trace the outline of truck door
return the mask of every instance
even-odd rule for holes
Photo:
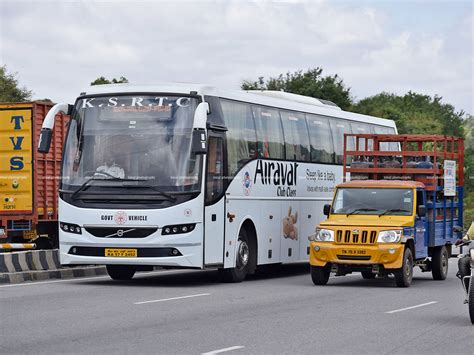
[[[204,264],[208,266],[213,265],[218,265],[223,263],[225,213],[224,175],[225,166],[224,157],[224,132],[209,131],[208,136],[208,148],[206,168],[205,205],[204,227],[205,231],[204,238]]]
[[[416,253],[415,258],[420,259],[418,258],[423,258],[428,256],[427,223],[427,216],[421,217],[418,214],[418,206],[422,205],[426,205],[426,195],[425,191],[417,190],[416,203],[417,213],[415,219],[415,251]]]

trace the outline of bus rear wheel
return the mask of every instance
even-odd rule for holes
[[[235,268],[223,269],[224,275],[224,281],[234,283],[242,282],[245,278],[248,271],[248,267],[251,255],[251,251],[249,246],[249,242],[246,231],[242,229],[239,234],[236,249],[236,253]]]
[[[326,285],[329,279],[330,275],[330,270],[326,267],[311,266],[311,276],[312,280],[315,285]]]
[[[136,267],[135,266],[123,265],[106,265],[106,269],[109,276],[114,280],[119,280],[123,281],[132,279],[136,271]]]

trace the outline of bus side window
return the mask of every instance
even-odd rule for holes
[[[238,170],[250,160],[256,157],[256,136],[255,125],[250,105],[242,103],[225,100],[221,100],[221,104],[225,122],[228,130],[226,134],[227,144],[227,152],[228,170],[230,177],[233,177]]]
[[[208,142],[207,170],[206,179],[206,202],[210,202],[215,200],[223,194],[223,143],[222,138],[214,137],[210,136]]]
[[[307,114],[306,118],[309,131],[311,147],[311,161],[315,163],[334,163],[334,152],[333,141],[331,131],[329,124],[328,118],[320,116]]]
[[[262,158],[279,159],[285,159],[284,145],[284,141],[281,122],[279,113],[277,110],[261,106],[252,106],[255,120],[257,135],[257,149],[258,157]]]
[[[344,133],[352,133],[352,131],[349,122],[341,119],[331,118],[330,121],[330,125],[331,129],[336,160],[336,164],[342,165],[343,161],[344,137]],[[348,139],[347,144],[348,144],[347,149],[350,150],[354,150],[355,145],[353,140]]]
[[[295,159],[299,161],[310,161],[309,137],[304,115],[302,113],[286,111],[280,111],[284,134],[285,143],[286,157],[289,161]]]

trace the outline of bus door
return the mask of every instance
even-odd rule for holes
[[[204,264],[209,266],[223,264],[224,244],[225,208],[224,179],[224,152],[225,132],[208,131],[208,147],[206,167],[205,204],[204,229],[205,231],[204,238]]]

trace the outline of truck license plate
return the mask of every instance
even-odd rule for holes
[[[365,255],[367,253],[366,250],[354,249],[342,249],[342,254],[347,255]]]
[[[137,257],[137,249],[118,249],[106,248],[105,251],[105,256],[108,257]]]

